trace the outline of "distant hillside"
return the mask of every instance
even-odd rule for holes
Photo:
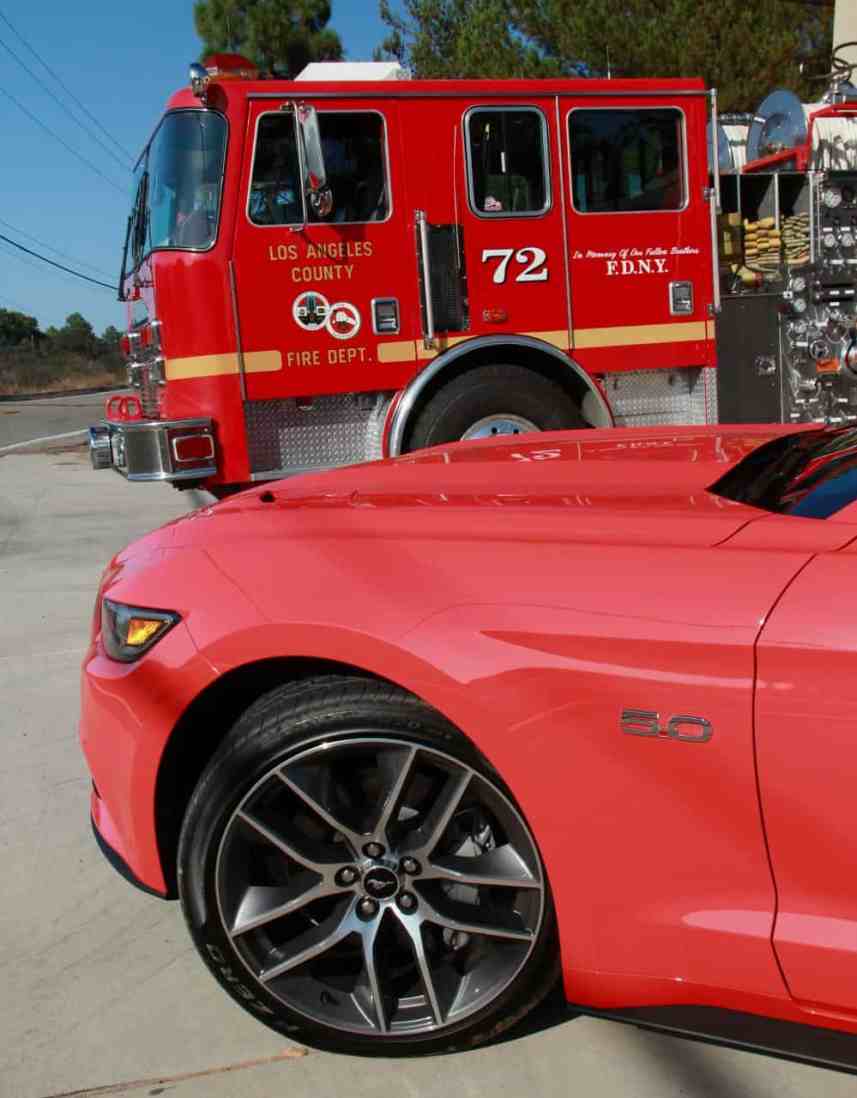
[[[92,388],[125,383],[126,371],[121,355],[118,350],[94,357],[83,354],[55,349],[44,351],[36,348],[0,349],[0,395],[23,395],[40,392]]]

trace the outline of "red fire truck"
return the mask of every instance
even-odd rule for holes
[[[341,66],[292,81],[261,79],[240,56],[219,55],[191,68],[191,86],[175,94],[138,163],[136,197],[128,225],[120,293],[127,304],[130,395],[108,400],[106,421],[90,430],[93,464],[116,469],[131,480],[161,480],[224,494],[253,482],[407,451],[456,439],[588,425],[713,422],[718,416],[718,341],[735,349],[720,377],[721,404],[746,391],[747,419],[814,418],[857,403],[844,282],[857,280],[843,226],[835,226],[839,284],[801,318],[799,268],[812,295],[822,230],[822,198],[833,170],[779,160],[773,172],[735,174],[728,189],[709,167],[709,134],[720,135],[715,97],[699,80],[414,81],[393,78],[388,66]],[[807,251],[798,268],[782,246],[781,219],[806,221]],[[743,376],[749,302],[766,317],[766,345],[754,348]],[[757,137],[758,162],[785,147],[776,116]],[[793,357],[804,355],[800,384],[836,386],[821,404],[790,381]],[[810,354],[816,309],[832,307],[840,332],[823,330]],[[840,208],[857,219],[857,191],[839,182]],[[774,273],[764,251],[778,235],[783,261]],[[840,82],[836,108],[849,118],[855,104]],[[812,143],[804,125],[787,140]]]

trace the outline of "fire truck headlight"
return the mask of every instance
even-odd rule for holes
[[[203,65],[195,62],[189,66],[189,78],[191,89],[194,95],[204,101],[207,94],[207,89],[210,77],[208,72]]]

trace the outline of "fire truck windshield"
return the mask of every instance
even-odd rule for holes
[[[160,249],[206,250],[214,244],[217,232],[227,133],[227,123],[220,114],[205,110],[183,110],[167,114],[137,165],[137,183],[130,236],[133,269],[151,252]]]

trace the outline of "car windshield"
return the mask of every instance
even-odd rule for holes
[[[824,519],[857,500],[857,428],[821,428],[776,438],[754,450],[709,489],[714,494],[773,512]]]
[[[131,230],[132,266],[136,268],[144,256],[154,250],[167,248],[176,249],[203,250],[211,246],[216,239],[226,144],[227,128],[225,119],[213,111],[187,110],[167,114],[137,166],[134,205]]]

